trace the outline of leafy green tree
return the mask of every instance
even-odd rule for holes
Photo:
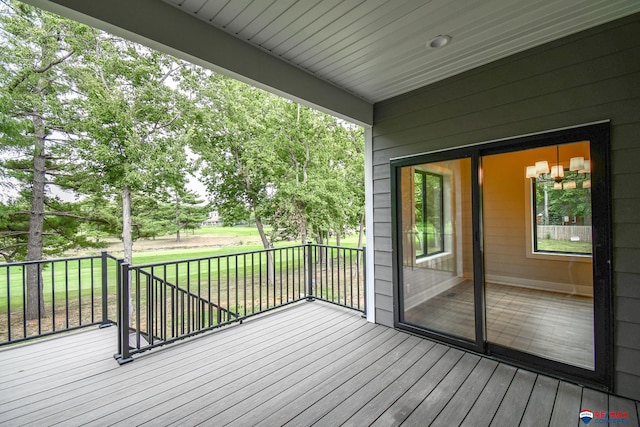
[[[274,188],[275,171],[278,167],[273,135],[274,129],[269,129],[269,124],[265,119],[276,100],[273,96],[234,80],[216,74],[204,73],[197,80],[199,89],[193,116],[193,124],[189,133],[191,145],[200,158],[203,180],[209,192],[212,204],[227,224],[248,220],[253,216],[264,248],[270,247],[271,243],[266,233],[261,208]]]
[[[76,131],[84,136],[77,141],[80,152],[88,164],[89,173],[95,177],[92,192],[110,199],[116,197],[121,201],[122,235],[125,261],[131,264],[134,238],[132,214],[132,203],[134,195],[146,194],[162,200],[166,195],[166,189],[184,185],[185,171],[189,162],[181,139],[182,127],[183,95],[176,90],[184,65],[169,56],[96,31],[96,49],[94,54],[83,57],[83,66],[76,68],[79,94],[72,104],[84,115],[75,122]]]
[[[67,101],[72,95],[73,85],[69,78],[69,65],[78,53],[88,49],[91,33],[86,27],[21,3],[10,1],[0,3],[0,64],[0,130],[2,158],[0,168],[4,177],[13,177],[20,187],[29,189],[21,192],[19,200],[14,204],[5,205],[3,209],[10,225],[2,231],[4,239],[12,241],[5,248],[4,257],[41,260],[46,248],[62,249],[76,245],[82,246],[87,242],[63,227],[75,227],[77,223],[73,220],[81,217],[77,212],[67,211],[75,206],[62,203],[49,196],[48,189],[51,184],[72,188],[77,188],[75,169],[78,158],[63,135],[68,130],[63,119],[67,113]],[[38,315],[38,306],[44,308],[39,267],[32,265],[27,268],[27,317],[34,320]],[[27,216],[28,227],[23,226]]]
[[[181,237],[180,234],[181,230],[193,230],[208,218],[208,214],[210,210],[208,204],[204,204],[204,201],[198,198],[194,192],[184,188],[182,189],[176,189],[170,193],[169,203],[164,205],[162,212],[165,212],[166,217],[169,218],[172,230],[176,235],[176,241],[180,241]]]
[[[304,243],[310,236],[320,243],[326,242],[331,234],[335,234],[338,245],[342,234],[349,229],[355,229],[362,222],[364,207],[364,140],[361,128],[342,122],[338,119],[297,104],[282,100],[278,110],[272,111],[277,117],[276,145],[282,167],[275,181],[276,192],[267,205],[269,222],[275,232],[301,239]]]

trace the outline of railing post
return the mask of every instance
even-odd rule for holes
[[[107,265],[108,261],[107,252],[103,251],[101,254],[101,276],[102,284],[102,317],[101,328],[104,327],[111,326],[108,314],[108,267]]]
[[[311,242],[307,242],[307,283],[307,300],[314,300],[313,293],[313,259],[312,255],[313,249]]]
[[[130,266],[128,263],[120,262],[119,274],[120,282],[119,296],[120,300],[118,318],[118,331],[119,353],[114,356],[120,365],[127,363],[133,360],[129,353],[130,349],[129,344],[129,308]]]

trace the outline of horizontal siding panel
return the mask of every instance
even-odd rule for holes
[[[393,315],[393,313],[387,310],[376,308],[376,323],[380,324],[385,326],[392,327],[394,326]]]
[[[388,282],[392,282],[393,279],[392,270],[389,266],[375,265],[374,270],[375,278],[384,281]]]
[[[549,74],[539,75],[532,79],[522,80],[452,101],[440,103],[430,108],[407,114],[400,120],[395,120],[382,126],[377,137],[383,136],[383,132],[392,134],[406,129],[406,123],[420,124],[422,126],[446,120],[452,110],[460,116],[470,115],[477,111],[491,111],[502,106],[518,104],[523,101],[530,102],[535,99],[555,99],[558,94],[573,93],[572,97],[567,100],[578,106],[590,105],[587,93],[583,98],[574,94],[579,93],[584,93],[584,87],[589,87],[591,92],[603,91],[602,87],[611,87],[617,81],[623,82],[628,81],[628,74],[640,72],[640,47],[631,50],[625,51],[623,55],[603,57],[594,62],[577,64],[574,68],[554,69]],[[611,91],[608,97],[603,98],[601,102],[609,102],[633,96],[634,92],[628,93],[618,90]],[[550,105],[563,105],[556,100]]]
[[[390,237],[391,235],[391,224],[389,223],[374,223],[374,236],[385,237]]]
[[[636,400],[640,400],[640,376],[632,375],[627,373],[621,372],[617,372],[615,376],[616,394]]]
[[[640,248],[640,223],[623,223],[615,224],[613,228],[613,233],[615,245],[616,248]],[[638,221],[637,217],[635,221]]]
[[[621,321],[616,322],[616,342],[619,347],[623,347],[640,351],[640,324]]]
[[[376,293],[376,297],[377,307],[387,311],[393,312],[393,300],[392,296],[379,293]]]
[[[391,282],[390,281],[380,280],[376,280],[377,287],[376,288],[376,294],[385,295],[389,297],[393,297],[393,286]]]
[[[584,63],[595,61],[603,57],[637,47],[637,28],[639,24],[637,16],[625,20],[621,20],[568,37],[544,45],[483,66],[471,71],[388,100],[376,107],[374,121],[392,120],[404,114],[474,94],[482,91],[491,90],[496,87],[523,80],[533,79],[537,76]]]
[[[616,175],[634,173],[638,170],[638,160],[640,157],[640,147],[636,147],[634,148],[630,148],[620,149],[613,151],[611,160],[612,166],[612,170]],[[640,80],[638,84],[640,85]],[[639,134],[638,138],[640,138]]]
[[[640,363],[638,363],[640,360],[640,350],[626,348],[624,347],[618,347],[616,353],[616,369],[620,372],[625,372],[625,373],[640,377]]]
[[[375,259],[375,265],[385,266],[390,267],[392,267],[392,252],[384,252],[376,251],[374,255]]]
[[[386,222],[390,222],[391,220],[391,216],[390,209],[386,208],[382,208],[378,209],[374,208],[374,213],[373,218],[374,222],[378,222],[381,223]]]
[[[623,321],[638,324],[640,324],[640,299],[636,298],[624,297],[616,297],[615,301],[616,305],[616,321]],[[640,361],[640,357],[638,360]]]
[[[389,193],[390,191],[390,179],[386,178],[388,179],[384,179],[374,180],[374,184],[373,189],[374,194]]]
[[[640,274],[640,249],[619,248],[614,251],[614,270],[617,272],[633,273]]]
[[[611,133],[611,146],[613,151],[633,148],[637,148],[637,144],[640,139],[640,122],[637,122],[622,124],[616,122],[612,128]]]
[[[627,273],[619,272],[615,272],[614,275],[614,279],[616,296],[621,297],[628,297],[633,298],[640,299],[640,274]]]
[[[614,200],[619,199],[637,198],[639,194],[637,185],[640,181],[640,172],[636,173],[628,174],[614,174],[612,177],[612,197]],[[636,218],[639,213],[636,213]]]
[[[373,167],[373,178],[374,180],[381,179],[386,179],[390,178],[390,167],[387,163],[386,165],[377,165]]]
[[[373,202],[374,208],[390,208],[391,206],[391,200],[390,193],[385,193],[387,194],[375,194],[373,197]]]
[[[640,72],[627,77],[605,82],[585,88],[577,88],[548,95],[538,98],[527,99],[485,110],[477,110],[463,116],[450,116],[440,121],[411,128],[386,136],[374,138],[374,165],[385,163],[390,158],[480,142],[566,126],[570,124],[576,124],[605,119],[615,116],[617,122],[627,123],[640,121],[640,111],[636,108],[640,94],[640,85],[634,85],[630,82],[640,81]],[[526,122],[531,123],[540,118],[545,119],[541,128],[519,128],[516,124]],[[513,128],[512,134],[506,133],[501,127]]]
[[[391,239],[390,237],[380,237],[374,236],[374,242],[376,250],[385,251],[391,252],[392,248],[392,244]]]
[[[596,72],[585,81],[583,77],[584,70],[594,66],[595,71],[600,66],[592,63],[568,73],[564,69],[547,76],[541,76],[540,80],[530,81],[521,81],[516,84],[499,88],[488,93],[477,94],[477,99],[473,97],[460,99],[449,105],[439,104],[431,110],[418,113],[429,117],[429,121],[419,120],[415,117],[407,116],[401,123],[410,123],[414,126],[428,126],[447,120],[451,111],[457,112],[458,117],[467,116],[471,118],[479,111],[484,112],[500,111],[505,106],[512,107],[513,112],[504,117],[505,122],[512,122],[519,119],[518,112],[524,110],[524,106],[533,106],[537,103],[542,102],[549,112],[558,113],[601,103],[614,102],[636,97],[638,93],[628,84],[630,76],[637,75],[640,70],[640,61],[636,61],[636,65],[624,72],[629,73],[621,76],[614,75],[605,80]],[[395,129],[391,134],[408,130],[406,126]],[[532,112],[536,116],[543,115],[545,111]],[[627,88],[628,92],[619,90],[621,86]],[[640,56],[640,47],[634,54]]]
[[[639,216],[640,210],[640,197],[635,198],[628,198],[624,199],[620,198],[612,200],[612,214],[614,223],[622,227],[624,225],[637,224],[640,220]],[[638,235],[636,235],[636,247],[640,246],[640,239],[638,239]],[[618,178],[623,180],[623,177]]]

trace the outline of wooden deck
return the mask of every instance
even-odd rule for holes
[[[127,425],[224,425],[361,426],[365,425],[516,426],[580,426],[579,410],[627,412],[629,426],[639,426],[638,403],[553,379],[365,321],[357,313],[320,302],[303,302],[272,314],[139,356],[134,362],[119,367],[111,355],[115,352],[116,328],[97,329],[35,343],[0,350],[0,425]]]

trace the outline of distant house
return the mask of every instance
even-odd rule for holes
[[[222,221],[217,211],[211,211],[213,212],[209,212],[209,216],[208,217],[202,224],[203,226],[220,225],[222,224]]]

